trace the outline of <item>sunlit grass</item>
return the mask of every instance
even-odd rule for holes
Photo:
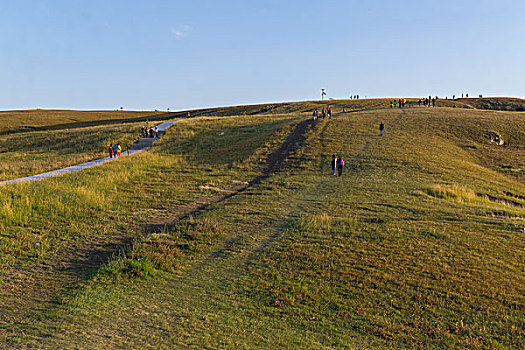
[[[260,116],[201,118],[181,122],[150,152],[81,173],[36,184],[13,185],[1,189],[2,265],[8,276],[22,275],[37,279],[47,275],[31,268],[54,263],[93,242],[108,241],[111,236],[133,237],[132,241],[64,297],[61,304],[37,316],[32,315],[23,336],[14,337],[29,347],[181,348],[185,347],[294,348],[519,348],[524,340],[524,273],[523,268],[525,183],[501,164],[524,168],[525,118],[523,114],[448,108],[369,111],[335,115],[332,120],[318,121],[276,173],[229,200],[221,201],[183,220],[174,219],[208,201],[242,188],[261,172],[266,157],[278,147],[305,111],[321,102],[295,107],[298,115],[280,115],[277,111]],[[348,165],[341,177],[328,175],[330,154],[342,155]],[[495,130],[509,142],[502,148],[489,143],[484,131]],[[21,306],[3,294],[2,306],[20,313]],[[379,120],[385,122],[385,136],[378,137]],[[376,108],[378,101],[360,102],[365,107]],[[0,325],[6,329],[13,323],[6,322]]]

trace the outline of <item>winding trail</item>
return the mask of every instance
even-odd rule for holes
[[[27,182],[31,182],[38,181],[49,178],[80,171],[85,169],[104,164],[104,163],[115,160],[116,158],[105,157],[105,158],[98,159],[91,161],[43,173],[34,175],[0,182],[0,186],[12,183]],[[134,144],[129,151],[128,155],[130,156],[141,152],[151,147],[154,142],[158,140],[158,138],[141,138],[138,143]],[[169,127],[178,122],[180,120],[171,120],[158,125],[157,126],[159,135],[163,135]]]

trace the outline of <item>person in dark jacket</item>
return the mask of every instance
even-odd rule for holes
[[[334,154],[333,153],[330,164],[331,166],[331,175],[336,175],[336,155]]]

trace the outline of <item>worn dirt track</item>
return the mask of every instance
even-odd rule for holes
[[[113,255],[125,250],[133,244],[134,237],[121,237],[106,244],[87,244],[84,250],[75,252],[56,265],[47,267],[40,278],[18,284],[16,290],[30,292],[35,303],[25,303],[28,305],[18,305],[16,314],[11,314],[8,319],[4,319],[2,329],[8,324],[23,324],[27,314],[37,311],[42,312],[55,307],[61,303],[61,299],[76,288],[78,284],[91,278],[97,269],[109,260]],[[158,232],[175,223],[196,216],[201,212],[208,210],[211,205],[227,201],[251,188],[278,171],[287,158],[304,141],[304,135],[311,127],[313,121],[309,119],[300,121],[277,149],[268,156],[261,173],[246,184],[230,193],[210,197],[206,199],[204,204],[187,207],[180,215],[170,218],[161,223],[144,227],[144,236]],[[19,336],[16,330],[10,336]]]

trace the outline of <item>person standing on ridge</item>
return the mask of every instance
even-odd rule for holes
[[[384,126],[383,122],[381,120],[379,127],[380,132],[380,136],[383,136]]]

